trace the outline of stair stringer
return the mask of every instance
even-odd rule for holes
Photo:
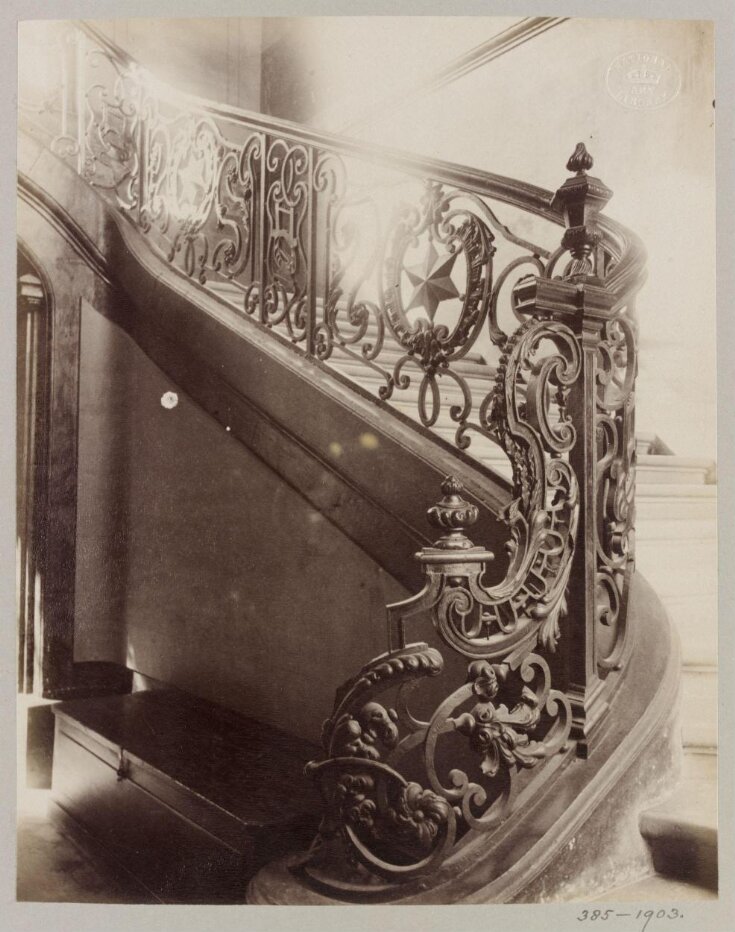
[[[511,483],[320,362],[304,356],[283,337],[242,314],[159,257],[142,234],[71,169],[23,131],[19,135],[19,185],[44,202],[44,209],[84,245],[116,288],[116,299],[97,308],[125,331],[168,377],[365,551],[392,576],[408,588],[415,588],[421,576],[412,554],[431,540],[424,516],[444,476],[451,473],[459,476],[470,498],[482,505],[476,530],[478,539],[497,554],[490,576],[502,578],[506,564],[504,545],[508,537],[507,527],[497,516],[511,500]]]

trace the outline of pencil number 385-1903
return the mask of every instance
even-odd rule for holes
[[[594,922],[625,918],[642,921],[639,932],[645,932],[651,920],[667,920],[684,919],[683,913],[675,907],[667,908],[661,908],[657,910],[651,909],[641,909],[627,911],[623,908],[619,909],[583,909],[577,917],[579,922]]]

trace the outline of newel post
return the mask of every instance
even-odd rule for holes
[[[605,282],[605,258],[598,216],[613,194],[600,180],[587,174],[594,162],[581,142],[566,165],[574,173],[557,191],[551,204],[562,213],[566,228],[561,245],[571,255],[560,276],[521,281],[515,290],[517,309],[535,317],[545,317],[565,322],[577,336],[581,360],[580,375],[568,394],[566,411],[576,430],[576,440],[568,458],[579,485],[580,507],[578,530],[567,595],[568,614],[563,662],[565,686],[573,711],[571,736],[577,740],[580,755],[586,757],[592,752],[605,718],[615,674],[624,665],[628,648],[625,619],[628,586],[632,569],[632,548],[635,440],[633,430],[635,360],[635,331],[625,306]]]

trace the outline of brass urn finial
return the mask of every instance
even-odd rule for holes
[[[566,164],[567,170],[576,172],[579,176],[592,168],[594,164],[594,160],[587,150],[584,142],[579,142],[576,147],[573,153]]]
[[[472,543],[463,532],[477,521],[479,512],[477,507],[464,499],[461,494],[465,490],[462,484],[456,476],[447,476],[443,481],[441,487],[443,498],[436,504],[427,510],[427,515],[430,522],[436,528],[449,531],[433,544],[435,548],[450,550],[465,550],[473,547]]]

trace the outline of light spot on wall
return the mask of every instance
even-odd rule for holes
[[[377,449],[379,445],[379,440],[377,436],[371,433],[367,432],[361,434],[359,438],[359,442],[364,449],[373,450]]]
[[[163,393],[161,400],[161,404],[164,409],[170,410],[174,408],[178,405],[178,397],[177,393],[170,391]]]
[[[328,446],[328,450],[331,455],[335,457],[339,457],[342,453],[343,449],[341,444],[333,440]]]

